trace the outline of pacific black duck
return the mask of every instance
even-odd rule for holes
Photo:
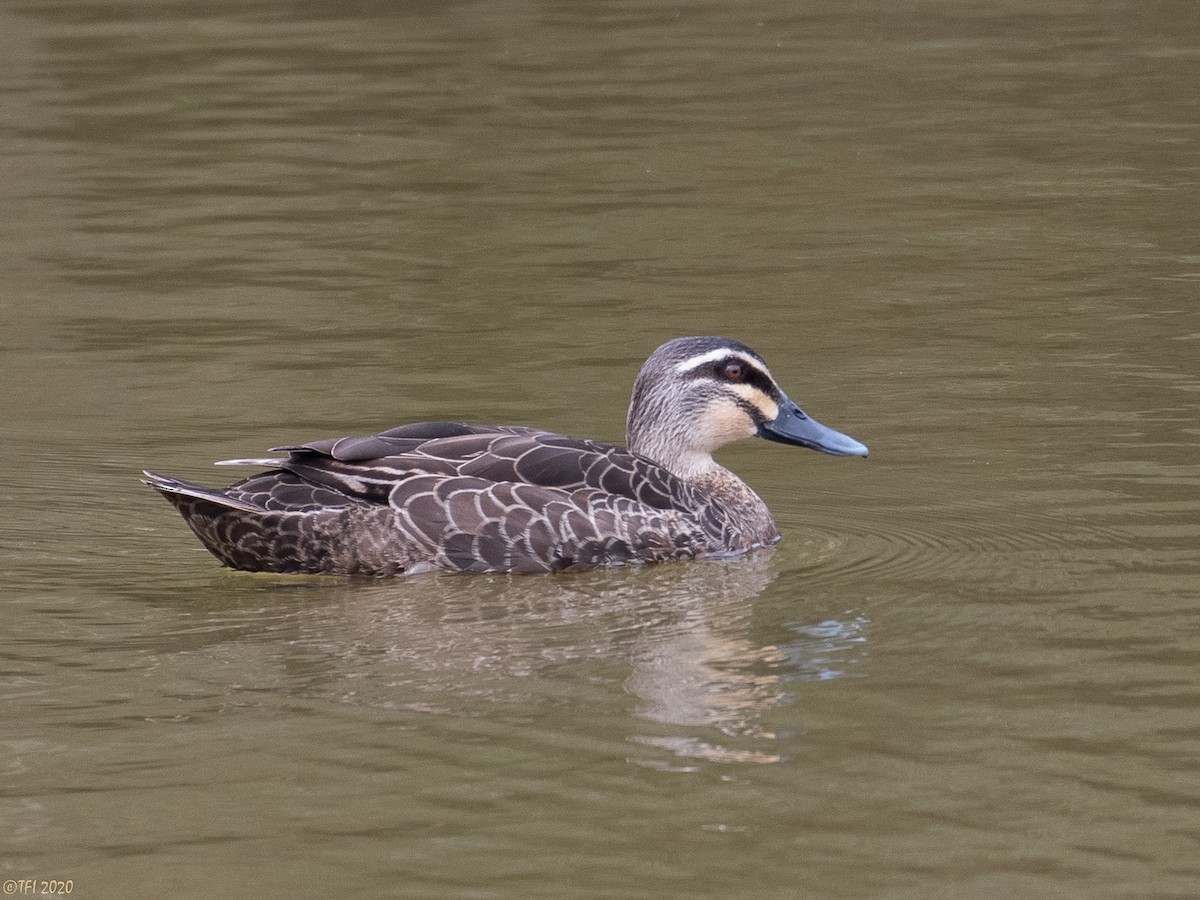
[[[761,357],[742,343],[719,337],[685,337],[666,342],[651,355],[636,378],[627,420],[628,448],[521,426],[491,426],[443,422],[412,423],[372,436],[331,439],[275,449],[287,457],[223,461],[222,465],[253,465],[270,469],[218,490],[146,471],[147,482],[175,506],[204,545],[228,567],[252,571],[388,576],[432,571],[536,573],[685,558],[734,556],[775,542],[780,538],[766,505],[746,483],[713,460],[712,453],[725,444],[754,435],[839,456],[867,456],[868,447],[809,418],[778,386]]]

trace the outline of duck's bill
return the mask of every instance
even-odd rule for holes
[[[777,442],[806,447],[835,456],[868,456],[868,448],[865,444],[820,423],[808,416],[794,404],[786,401],[780,405],[779,415],[772,421],[759,425],[759,436]]]

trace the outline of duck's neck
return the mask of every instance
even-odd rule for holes
[[[745,534],[751,543],[771,543],[778,537],[774,521],[765,503],[747,483],[731,471],[714,462],[712,470],[685,480],[721,505],[728,512],[730,521]]]
[[[773,544],[779,537],[775,523],[765,503],[749,485],[734,473],[716,462],[709,453],[687,452],[673,448],[673,452],[657,456],[631,441],[630,450],[649,458],[689,485],[720,511],[722,541],[732,548],[742,549]]]
[[[718,464],[709,453],[697,452],[677,452],[670,454],[647,452],[630,447],[635,452],[650,459],[682,480],[690,482],[704,481],[710,477],[719,474],[736,478],[731,472]]]
[[[679,478],[689,481],[718,471],[728,473],[725,469],[715,462],[710,451],[689,447],[681,435],[658,432],[643,433],[640,429],[631,428],[627,436],[629,450],[653,461]]]

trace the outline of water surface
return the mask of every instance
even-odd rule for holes
[[[0,11],[2,278],[0,282],[3,627],[0,631],[0,875],[73,880],[77,896],[671,897],[1191,897],[1199,893],[1200,467],[1198,456],[1200,22],[1191,3],[809,4],[239,4],[118,1],[10,4]],[[636,367],[665,338],[725,333],[759,349],[787,390],[816,417],[870,444],[869,460],[839,460],[755,441],[722,454],[772,506],[786,539],[774,550],[744,560],[540,578],[292,579],[224,572],[136,474],[144,466],[217,484],[210,461],[429,417],[529,424],[618,441]]]

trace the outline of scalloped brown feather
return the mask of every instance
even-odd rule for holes
[[[274,461],[276,468],[217,491],[147,472],[148,482],[173,503],[203,544],[227,566],[250,571],[360,575],[391,575],[425,571],[534,573],[742,552],[776,539],[773,522],[739,523],[720,502],[650,461],[617,446],[523,427],[466,425],[458,423],[416,423],[376,435],[319,441],[289,449],[288,458]]]

